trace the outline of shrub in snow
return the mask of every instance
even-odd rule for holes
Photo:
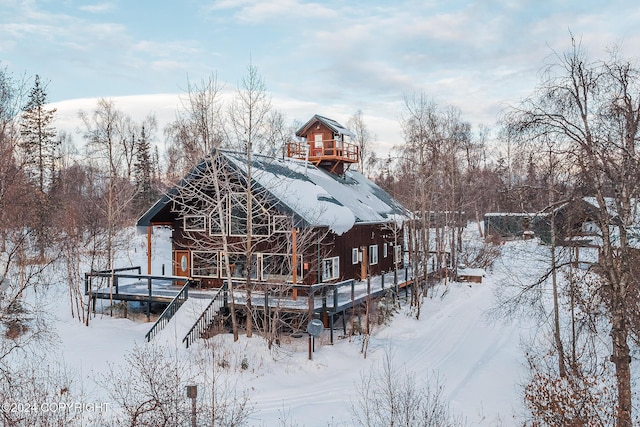
[[[115,406],[114,410],[121,412],[118,417],[119,425],[140,426],[180,426],[191,425],[191,399],[186,396],[186,386],[197,385],[197,425],[234,426],[245,426],[252,411],[248,397],[245,393],[237,393],[234,385],[224,380],[216,369],[217,365],[212,355],[195,360],[190,360],[178,353],[174,353],[167,349],[148,344],[137,347],[125,357],[127,363],[122,366],[111,366],[110,371],[101,381]]]
[[[374,367],[368,372],[361,375],[360,383],[356,385],[359,396],[351,404],[352,421],[355,425],[364,427],[395,426],[455,427],[467,425],[465,421],[451,412],[443,394],[444,389],[436,375],[425,386],[419,386],[416,382],[416,377],[413,373],[401,371],[393,368],[390,355],[386,355],[382,367]]]
[[[524,425],[532,427],[553,426],[553,427],[580,426],[603,427],[615,424],[616,393],[614,384],[610,381],[611,373],[607,373],[606,367],[588,372],[579,365],[572,367],[564,378],[559,376],[555,369],[549,367],[548,362],[553,363],[554,356],[550,353],[543,357],[535,356],[529,353],[527,357],[531,376],[524,388],[524,398],[531,417]]]

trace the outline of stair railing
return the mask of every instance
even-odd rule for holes
[[[193,281],[188,280],[179,292],[164,310],[155,323],[145,336],[145,338],[149,343],[153,337],[162,330],[182,305],[188,298],[188,289],[192,282]]]
[[[187,347],[196,340],[202,337],[204,333],[208,329],[221,308],[227,306],[226,295],[226,284],[218,290],[218,291],[183,339],[182,341]]]

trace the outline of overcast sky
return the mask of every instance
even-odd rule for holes
[[[548,0],[520,1],[373,1],[235,0],[203,1],[116,0],[99,2],[67,0],[0,0],[0,64],[14,75],[40,75],[48,84],[49,101],[56,102],[62,112],[82,104],[59,102],[80,98],[110,97],[121,103],[136,99],[152,112],[175,103],[175,97],[156,97],[116,98],[131,95],[177,94],[186,86],[187,76],[194,82],[214,72],[230,91],[236,88],[250,61],[257,67],[273,97],[274,106],[284,112],[289,120],[305,121],[316,112],[345,122],[354,111],[362,109],[383,148],[402,142],[398,124],[404,96],[423,91],[440,105],[453,105],[461,109],[463,118],[475,125],[494,125],[500,109],[532,92],[542,66],[552,59],[552,52],[569,48],[571,32],[580,39],[592,57],[604,58],[607,48],[617,43],[628,58],[640,53],[640,8],[637,1]]]

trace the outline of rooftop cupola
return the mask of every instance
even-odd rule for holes
[[[306,159],[331,173],[340,175],[344,173],[346,165],[358,162],[358,146],[350,142],[356,135],[334,120],[319,115],[315,115],[296,132],[297,141],[289,142],[287,148],[288,157],[300,159]]]

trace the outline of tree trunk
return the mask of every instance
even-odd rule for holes
[[[616,380],[618,395],[618,409],[616,427],[632,427],[631,411],[632,407],[631,378],[630,368],[631,360],[629,347],[627,343],[628,333],[628,324],[625,313],[624,302],[620,300],[617,296],[613,296],[616,298],[616,306],[613,310],[612,329],[611,333],[613,345],[613,354],[611,358],[615,366],[616,372]]]
[[[551,237],[551,269],[552,277],[553,299],[554,323],[554,339],[558,356],[558,363],[559,375],[564,378],[567,374],[565,365],[563,344],[560,333],[559,307],[558,298],[557,274],[556,267],[556,245],[555,222],[555,214],[552,210],[551,217],[551,223],[550,227]]]

